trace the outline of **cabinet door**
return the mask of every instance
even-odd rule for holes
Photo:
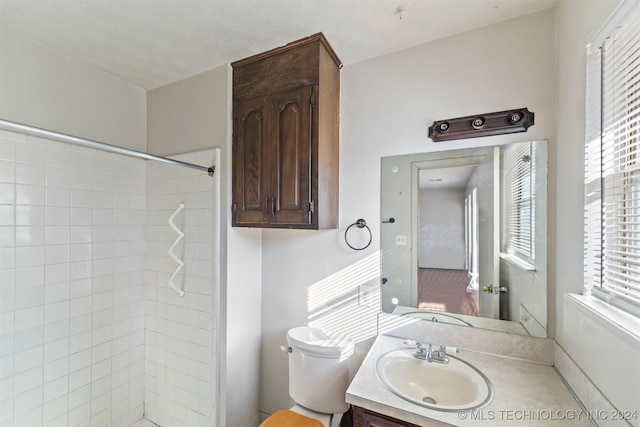
[[[356,427],[419,427],[417,425],[400,420],[395,419],[391,417],[373,412],[353,405],[353,426]]]
[[[234,113],[232,159],[233,214],[232,218],[233,226],[259,226],[267,221],[267,210],[270,205],[269,174],[268,156],[269,146],[268,142],[269,128],[268,124],[269,116],[268,101],[267,97],[263,97],[234,103]]]
[[[270,139],[271,145],[269,151],[270,164],[272,169],[270,180],[271,196],[268,222],[275,226],[300,225],[304,226],[311,224],[310,206],[311,198],[311,178],[312,108],[311,104],[312,94],[312,87],[304,87],[270,96],[270,112],[274,115],[269,119]]]

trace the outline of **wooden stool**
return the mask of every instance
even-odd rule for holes
[[[322,423],[313,419],[286,409],[280,409],[274,413],[262,423],[261,422],[260,427],[323,427]]]

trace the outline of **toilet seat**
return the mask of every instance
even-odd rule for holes
[[[323,425],[320,421],[290,410],[284,409],[280,409],[267,418],[259,427],[323,427]]]

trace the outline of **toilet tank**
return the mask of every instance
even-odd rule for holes
[[[318,328],[303,326],[289,330],[287,336],[287,342],[291,350],[289,354],[289,393],[292,399],[298,404],[314,411],[329,414],[343,413],[348,409],[348,405],[345,401],[345,394],[349,384],[350,375],[350,358],[354,351],[354,343],[350,339],[331,337]]]

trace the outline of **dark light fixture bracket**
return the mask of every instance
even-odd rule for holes
[[[530,126],[534,125],[534,113],[525,108],[516,109],[471,116],[435,121],[431,127],[429,127],[428,136],[435,142],[460,139],[498,135],[511,133],[526,132]]]

